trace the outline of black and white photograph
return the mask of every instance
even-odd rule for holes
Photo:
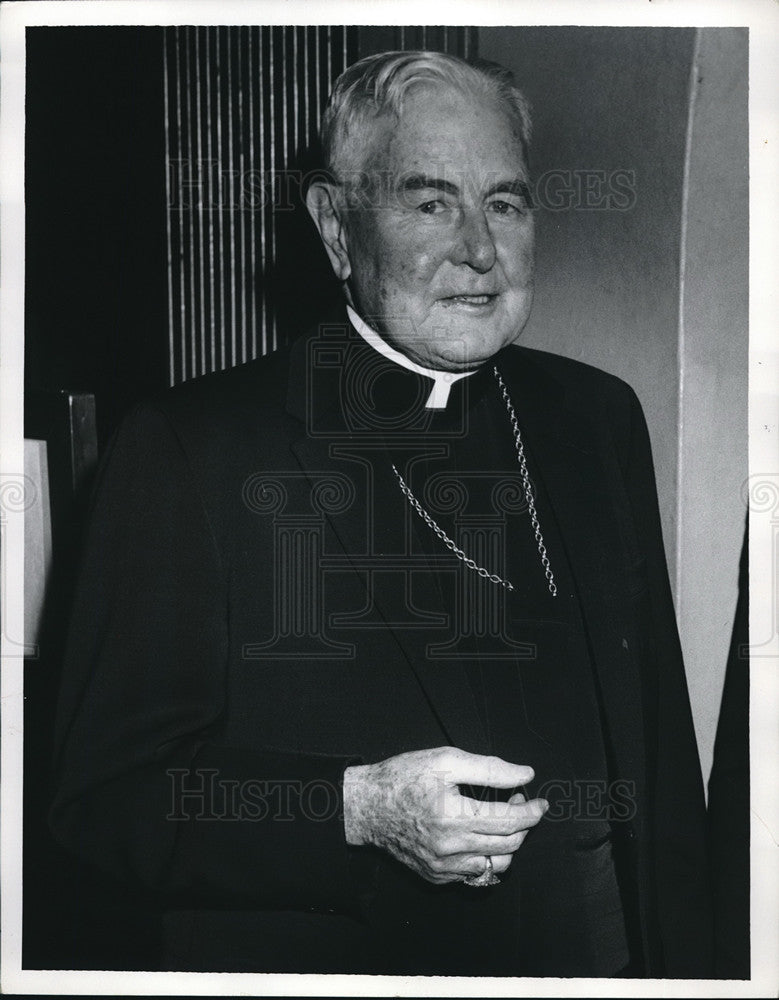
[[[17,994],[405,995],[762,996],[777,992],[779,536],[776,304],[778,14],[773,3],[655,3],[378,6],[65,2],[4,5],[0,12],[2,259],[0,566],[3,683],[2,992]]]

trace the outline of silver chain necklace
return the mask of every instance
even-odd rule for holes
[[[535,500],[529,476],[518,420],[507,389],[497,368],[493,366],[493,371],[498,384],[510,418],[526,502],[548,588],[553,598],[557,596],[557,589],[545,546],[535,505]],[[441,528],[420,503],[406,483],[394,463],[391,467],[397,478],[400,489],[416,512],[444,543],[448,549],[470,569],[477,572],[479,576],[501,586],[510,591],[515,589],[510,581],[477,565],[475,561],[467,556]]]

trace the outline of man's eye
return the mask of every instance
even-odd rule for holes
[[[503,215],[522,214],[524,210],[524,206],[503,200],[495,200],[489,204],[490,210],[496,214]]]
[[[436,199],[436,200],[425,202],[418,206],[418,209],[425,214],[437,214],[445,210],[445,204],[440,200]]]

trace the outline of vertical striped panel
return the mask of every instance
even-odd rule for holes
[[[164,32],[165,108],[170,384],[248,361],[280,346],[278,322],[279,213],[290,210],[301,189],[289,169],[315,138],[321,113],[334,79],[359,56],[389,48],[430,48],[473,56],[472,29],[434,26],[378,28],[301,26],[169,27]]]
[[[356,28],[334,26],[222,27],[166,27],[164,47],[168,274],[169,372],[171,384],[248,361],[279,345],[273,282],[265,279],[277,265],[277,218],[273,205],[281,198],[287,206],[298,191],[284,172],[316,136],[319,119],[333,80],[356,56]]]
[[[372,54],[384,51],[421,49],[448,52],[466,59],[475,59],[477,54],[478,29],[474,27],[456,26],[416,26],[363,26],[359,29],[358,40],[358,53],[360,58]]]

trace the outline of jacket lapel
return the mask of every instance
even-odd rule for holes
[[[591,418],[592,400],[584,407],[538,365],[526,349],[514,349],[501,356],[501,370],[507,375],[526,446],[546,488],[577,588],[583,618],[601,694],[607,732],[620,778],[636,781],[639,794],[644,782],[643,725],[639,668],[632,649],[634,628],[626,566],[631,558],[624,543],[630,532],[619,520],[627,516],[627,501],[612,444]]]

